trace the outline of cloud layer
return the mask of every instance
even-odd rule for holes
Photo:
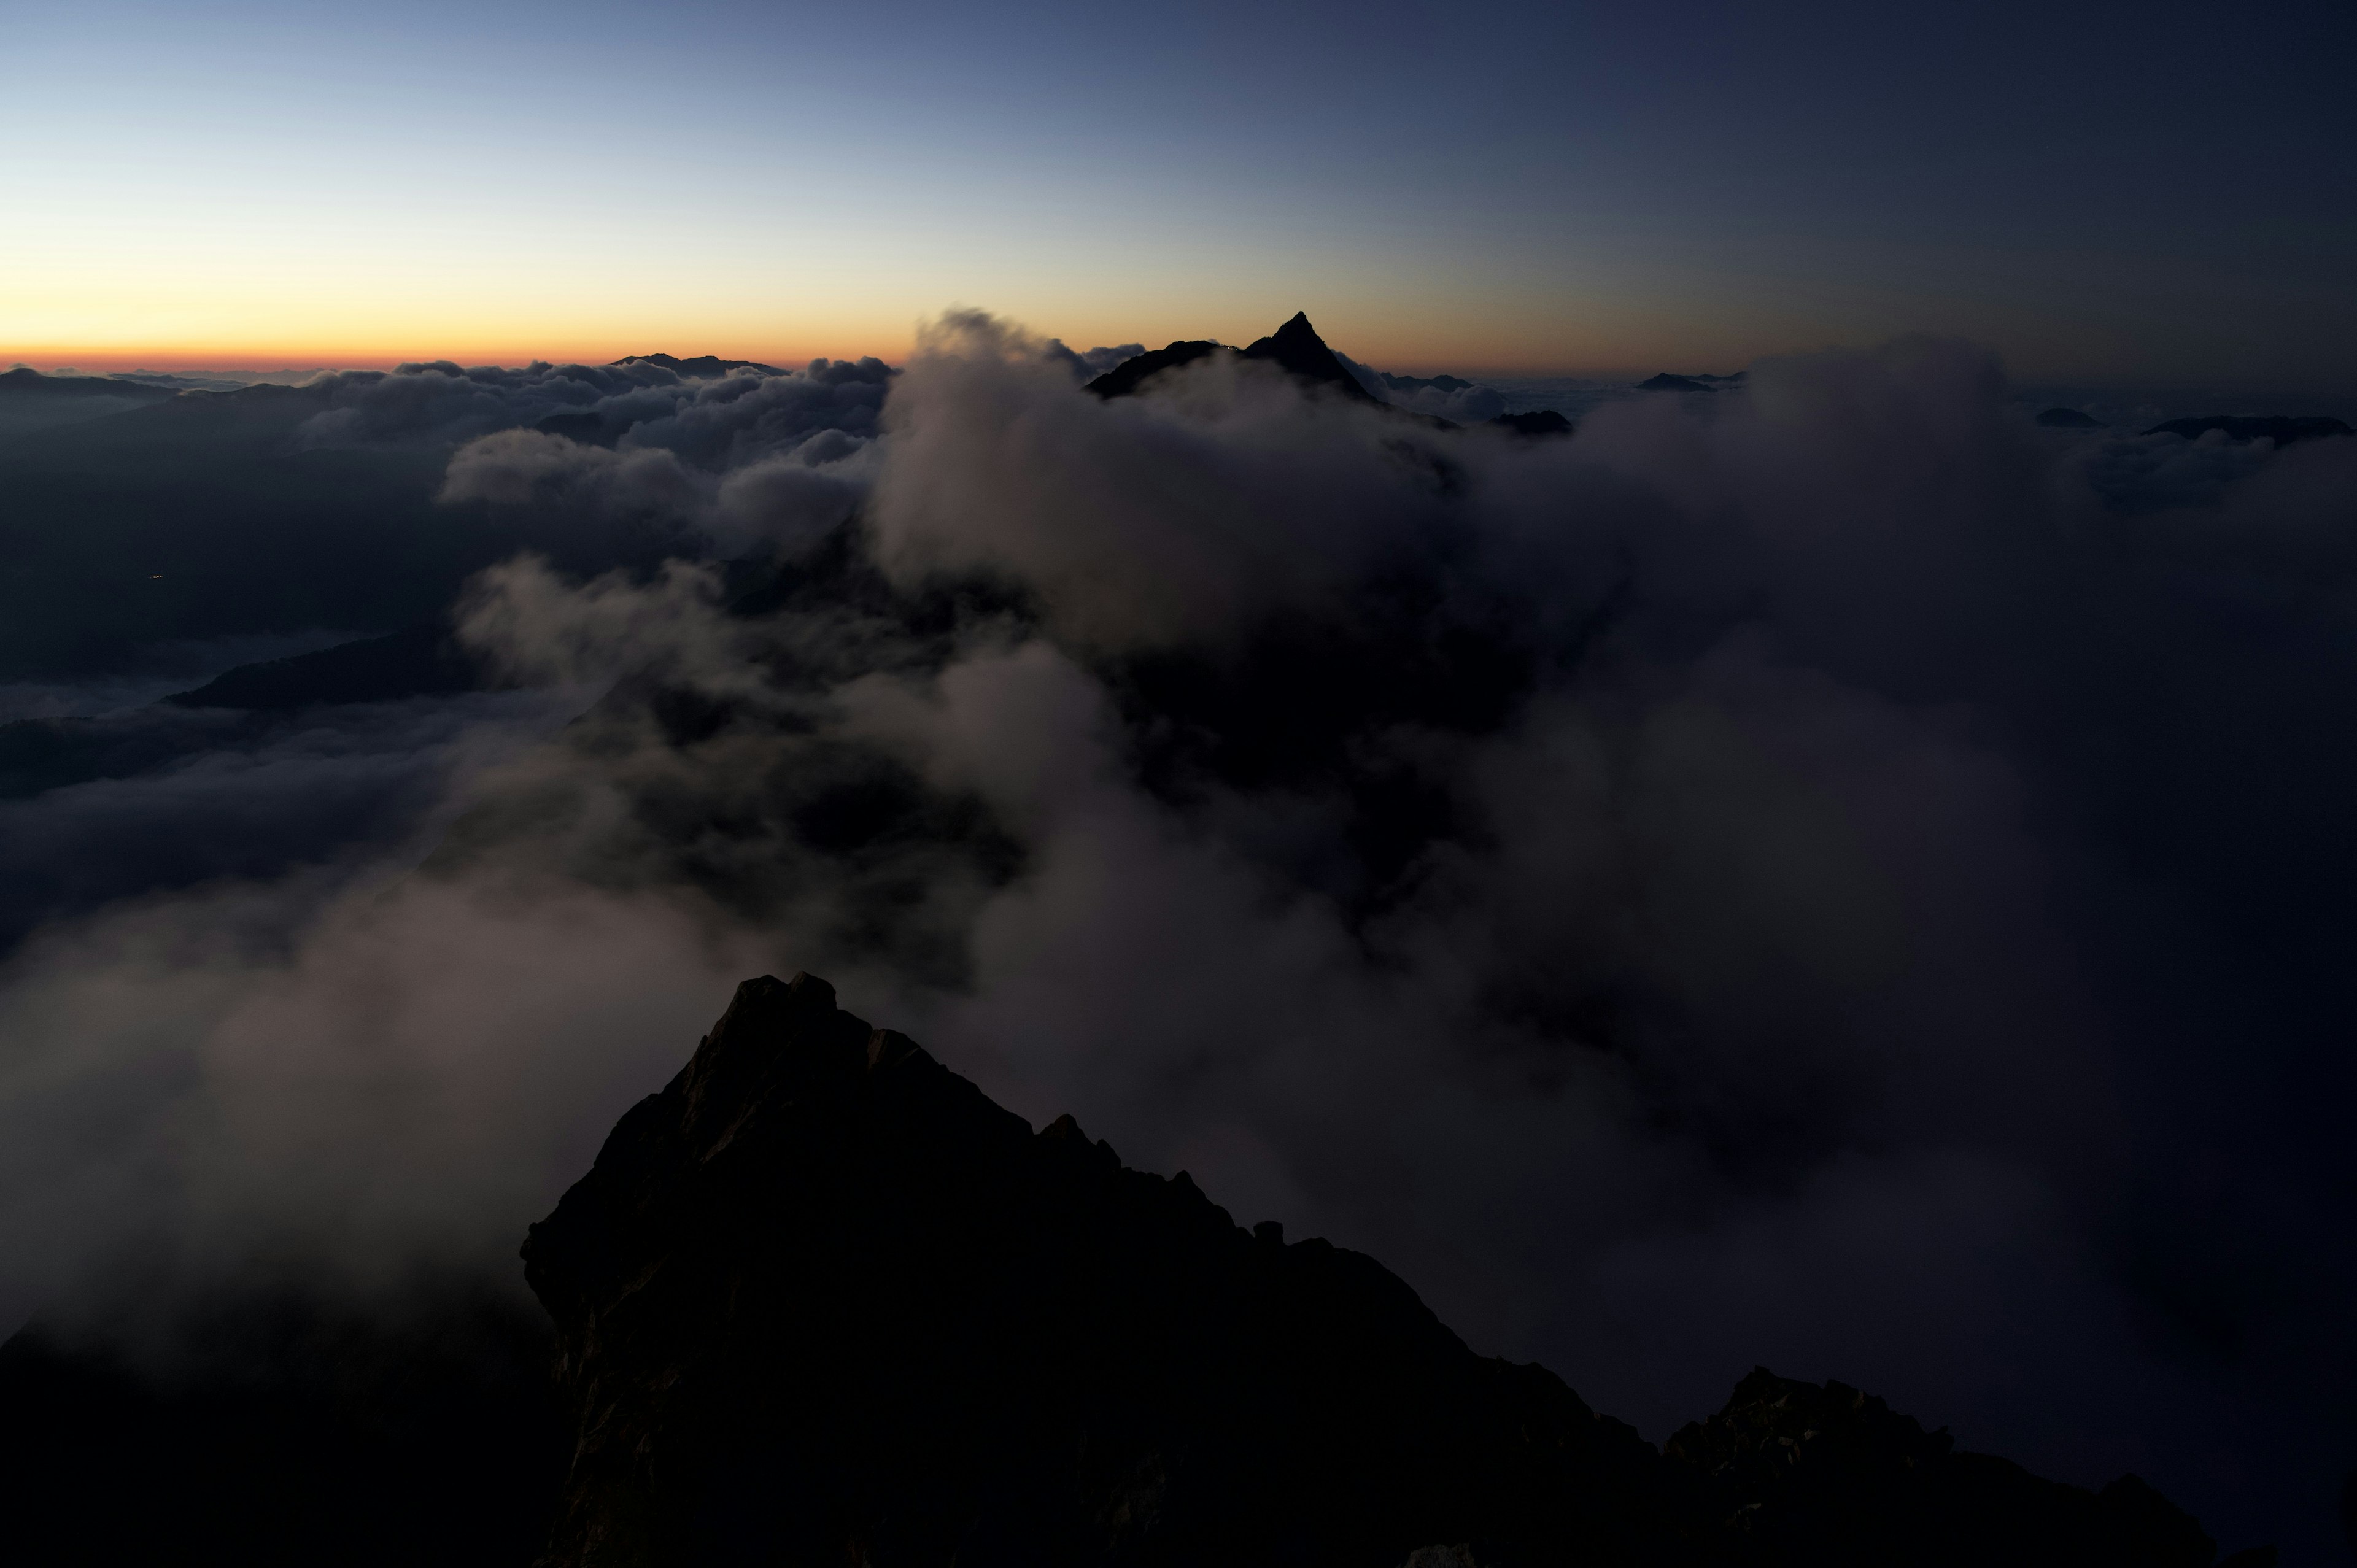
[[[2264,453],[2050,439],[2008,408],[1999,369],[1971,347],[1937,341],[1760,364],[1743,394],[1609,403],[1565,441],[1455,431],[1307,395],[1269,366],[1203,361],[1112,403],[1080,393],[1071,351],[973,314],[942,321],[901,373],[836,365],[704,381],[429,368],[340,390],[308,440],[452,439],[447,499],[662,520],[738,562],[583,578],[524,558],[478,579],[460,609],[465,636],[519,676],[586,694],[560,734],[518,711],[454,752],[375,853],[326,851],[53,924],[1,976],[4,1304],[98,1297],[131,1258],[201,1277],[288,1254],[379,1274],[419,1255],[502,1260],[628,1102],[664,1077],[743,973],[812,968],[1038,1122],[1069,1109],[1139,1165],[1189,1168],[1220,1201],[1383,1256],[1480,1348],[1546,1359],[1594,1402],[1659,1431],[1711,1405],[1750,1364],[1849,1380],[2068,1479],[2139,1469],[2228,1539],[2322,1540],[2330,1483],[2353,1457],[2332,1413],[2351,1389],[2344,950],[2357,846],[2348,832],[2357,440]],[[95,785],[21,803],[26,829],[102,808]],[[199,790],[197,768],[138,789]]]

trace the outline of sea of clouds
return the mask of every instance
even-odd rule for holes
[[[2087,1483],[2137,1469],[2227,1540],[2325,1541],[2352,1376],[2348,943],[2357,922],[2357,439],[2289,447],[2034,429],[1985,352],[1934,340],[1760,362],[1741,393],[1631,398],[1590,411],[1570,439],[1456,430],[1305,392],[1268,366],[1206,360],[1115,403],[1079,390],[1104,363],[977,313],[938,322],[911,359],[683,377],[658,366],[410,369],[312,383],[295,444],[442,443],[441,504],[653,529],[671,564],[588,575],[525,553],[470,580],[453,614],[505,690],[250,721],[154,766],[0,802],[0,854],[34,907],[0,977],[0,1326],[293,1272],[373,1289],[423,1265],[514,1274],[513,1250],[630,1103],[675,1071],[739,978],[808,968],[1039,1123],[1069,1110],[1141,1167],[1189,1171],[1230,1210],[1374,1252],[1481,1350],[1541,1360],[1653,1436],[1715,1406],[1749,1367],[1850,1381],[2044,1472]]]

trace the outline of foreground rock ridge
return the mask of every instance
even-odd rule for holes
[[[2132,1478],[2097,1494],[2040,1480],[2002,1460],[1964,1454],[1862,1393],[1752,1374],[1725,1412],[1655,1449],[1541,1368],[1477,1356],[1380,1263],[1318,1239],[1286,1244],[1275,1224],[1243,1230],[1190,1182],[1130,1170],[1067,1116],[1038,1133],[906,1038],[844,1013],[823,980],[748,980],[681,1073],[622,1118],[587,1174],[525,1241],[526,1276],[557,1328],[557,1375],[577,1414],[577,1439],[543,1563],[565,1568],[719,1563],[975,1568],[988,1564],[1333,1564],[1380,1568],[1574,1563],[2134,1563],[2204,1568],[2214,1549],[2194,1522]]]

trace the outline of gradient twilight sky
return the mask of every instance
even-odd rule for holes
[[[1652,5],[1333,4],[1188,6],[535,3],[0,5],[0,359],[87,369],[596,359],[655,349],[770,359],[906,352],[919,321],[960,303],[1001,311],[1077,345],[1206,336],[1245,341],[1302,307],[1338,347],[1391,369],[1534,373],[1733,368],[1758,354],[1930,329],[1991,341],[2032,379],[2345,392],[2357,375],[2357,5],[2309,4]]]

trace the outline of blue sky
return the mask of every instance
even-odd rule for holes
[[[2344,389],[2357,349],[2356,10],[2344,5],[1864,6],[1329,5],[1184,7],[708,5],[232,5],[198,9],[136,4],[0,7],[10,44],[0,105],[0,202],[22,219],[0,237],[0,354],[29,360],[507,358],[666,347],[770,356],[905,350],[917,323],[951,304],[993,307],[1075,342],[1253,336],[1300,307],[1347,349],[1403,368],[1545,371],[1727,368],[1762,353],[1932,330],[1993,341],[2023,374],[2104,381]]]

